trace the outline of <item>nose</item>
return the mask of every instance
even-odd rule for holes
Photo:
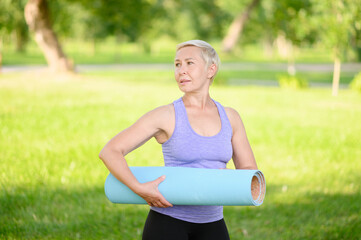
[[[186,74],[187,70],[185,65],[183,63],[179,69],[179,73],[182,75]]]

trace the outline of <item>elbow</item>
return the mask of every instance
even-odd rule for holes
[[[104,149],[102,149],[99,153],[98,158],[99,156],[99,160],[100,158],[103,162],[105,158],[105,156]]]
[[[118,158],[119,156],[123,156],[123,152],[118,150],[116,150],[112,148],[106,146],[99,152],[98,156],[100,160],[101,159],[104,163],[111,161],[111,159],[114,159],[114,157]]]
[[[99,153],[98,157],[100,157],[98,158],[104,162],[105,162],[108,157],[111,150],[109,149],[105,146]]]

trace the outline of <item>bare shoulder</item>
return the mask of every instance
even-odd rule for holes
[[[230,107],[225,107],[225,111],[230,122],[234,134],[240,130],[244,129],[244,126],[241,118],[239,113],[234,109]]]
[[[164,105],[157,108],[160,112],[161,110],[163,114],[174,114],[175,110],[174,109],[173,103],[169,103],[171,104]]]
[[[172,103],[167,105],[164,105],[156,108],[148,112],[142,117],[144,121],[149,122],[152,126],[154,128],[158,129],[157,131],[161,130],[168,132],[169,132],[174,124],[175,120],[175,111]]]
[[[147,113],[146,115],[151,115],[149,116],[158,119],[163,119],[172,118],[170,117],[174,116],[175,112],[173,105],[174,104],[167,104],[169,105],[164,105],[156,108]]]
[[[231,123],[234,122],[232,123],[236,122],[241,121],[241,118],[239,114],[234,108],[228,107],[224,107],[226,113]]]
[[[163,143],[169,139],[173,132],[175,125],[175,111],[173,105],[174,104],[169,104],[162,106],[158,107],[151,111],[146,114],[150,117],[154,127],[157,130],[154,136],[158,142],[159,143]]]

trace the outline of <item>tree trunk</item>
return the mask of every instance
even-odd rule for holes
[[[340,77],[341,63],[340,59],[336,54],[334,61],[334,70],[333,75],[332,90],[332,94],[333,96],[337,96],[338,95],[339,83]]]
[[[19,52],[24,52],[26,49],[26,45],[28,41],[28,38],[27,29],[26,25],[24,26],[17,26],[14,33],[15,35],[16,47],[16,51]],[[25,30],[24,28],[25,27]]]
[[[0,35],[0,74],[2,70],[2,55],[3,41],[2,37]]]
[[[0,73],[1,75],[2,67],[2,54],[0,50]]]
[[[291,41],[287,40],[284,34],[279,34],[276,39],[275,42],[275,43],[277,47],[278,55],[283,59],[287,59],[287,71],[289,75],[294,76],[296,75],[295,60],[295,52],[294,47]]]
[[[273,46],[272,39],[269,38],[271,37],[265,37],[267,38],[263,39],[262,44],[263,42],[263,48],[264,56],[266,56],[268,58],[272,58],[273,56]]]
[[[296,75],[295,57],[294,48],[293,44],[290,41],[288,45],[289,51],[288,58],[287,71],[289,75],[294,76]]]
[[[35,33],[35,39],[43,53],[49,66],[51,70],[65,72],[73,71],[73,65],[67,58],[62,50],[60,43],[59,43],[56,35],[52,29],[49,13],[48,5],[46,0],[29,0],[25,7],[25,19],[29,27],[29,29]]]
[[[245,11],[241,13],[235,18],[230,27],[226,36],[223,40],[222,45],[222,50],[225,52],[231,52],[241,35],[245,24],[246,22],[249,18],[250,13],[254,7],[255,7],[259,4],[260,0],[252,0],[250,4],[247,7]]]
[[[284,34],[281,33],[280,32],[275,40],[275,44],[277,48],[278,55],[283,59],[288,59],[290,54],[290,44],[288,40],[286,38]]]
[[[92,56],[95,56],[96,54],[96,47],[97,43],[96,45],[96,40],[94,37],[92,40],[92,45],[91,52]]]
[[[290,76],[294,76],[296,75],[296,71],[295,62],[293,59],[289,59],[287,65],[287,71]]]

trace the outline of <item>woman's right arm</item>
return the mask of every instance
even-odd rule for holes
[[[166,134],[164,131],[164,127],[172,113],[169,105],[154,109],[143,116],[131,126],[119,133],[108,142],[100,152],[99,157],[112,174],[120,181],[130,188],[134,192],[143,198],[150,206],[161,207],[170,207],[173,205],[167,201],[158,190],[158,185],[165,179],[164,175],[153,181],[144,183],[140,183],[131,172],[125,159],[125,156],[130,152],[144,144],[147,141],[153,137],[160,134]]]

